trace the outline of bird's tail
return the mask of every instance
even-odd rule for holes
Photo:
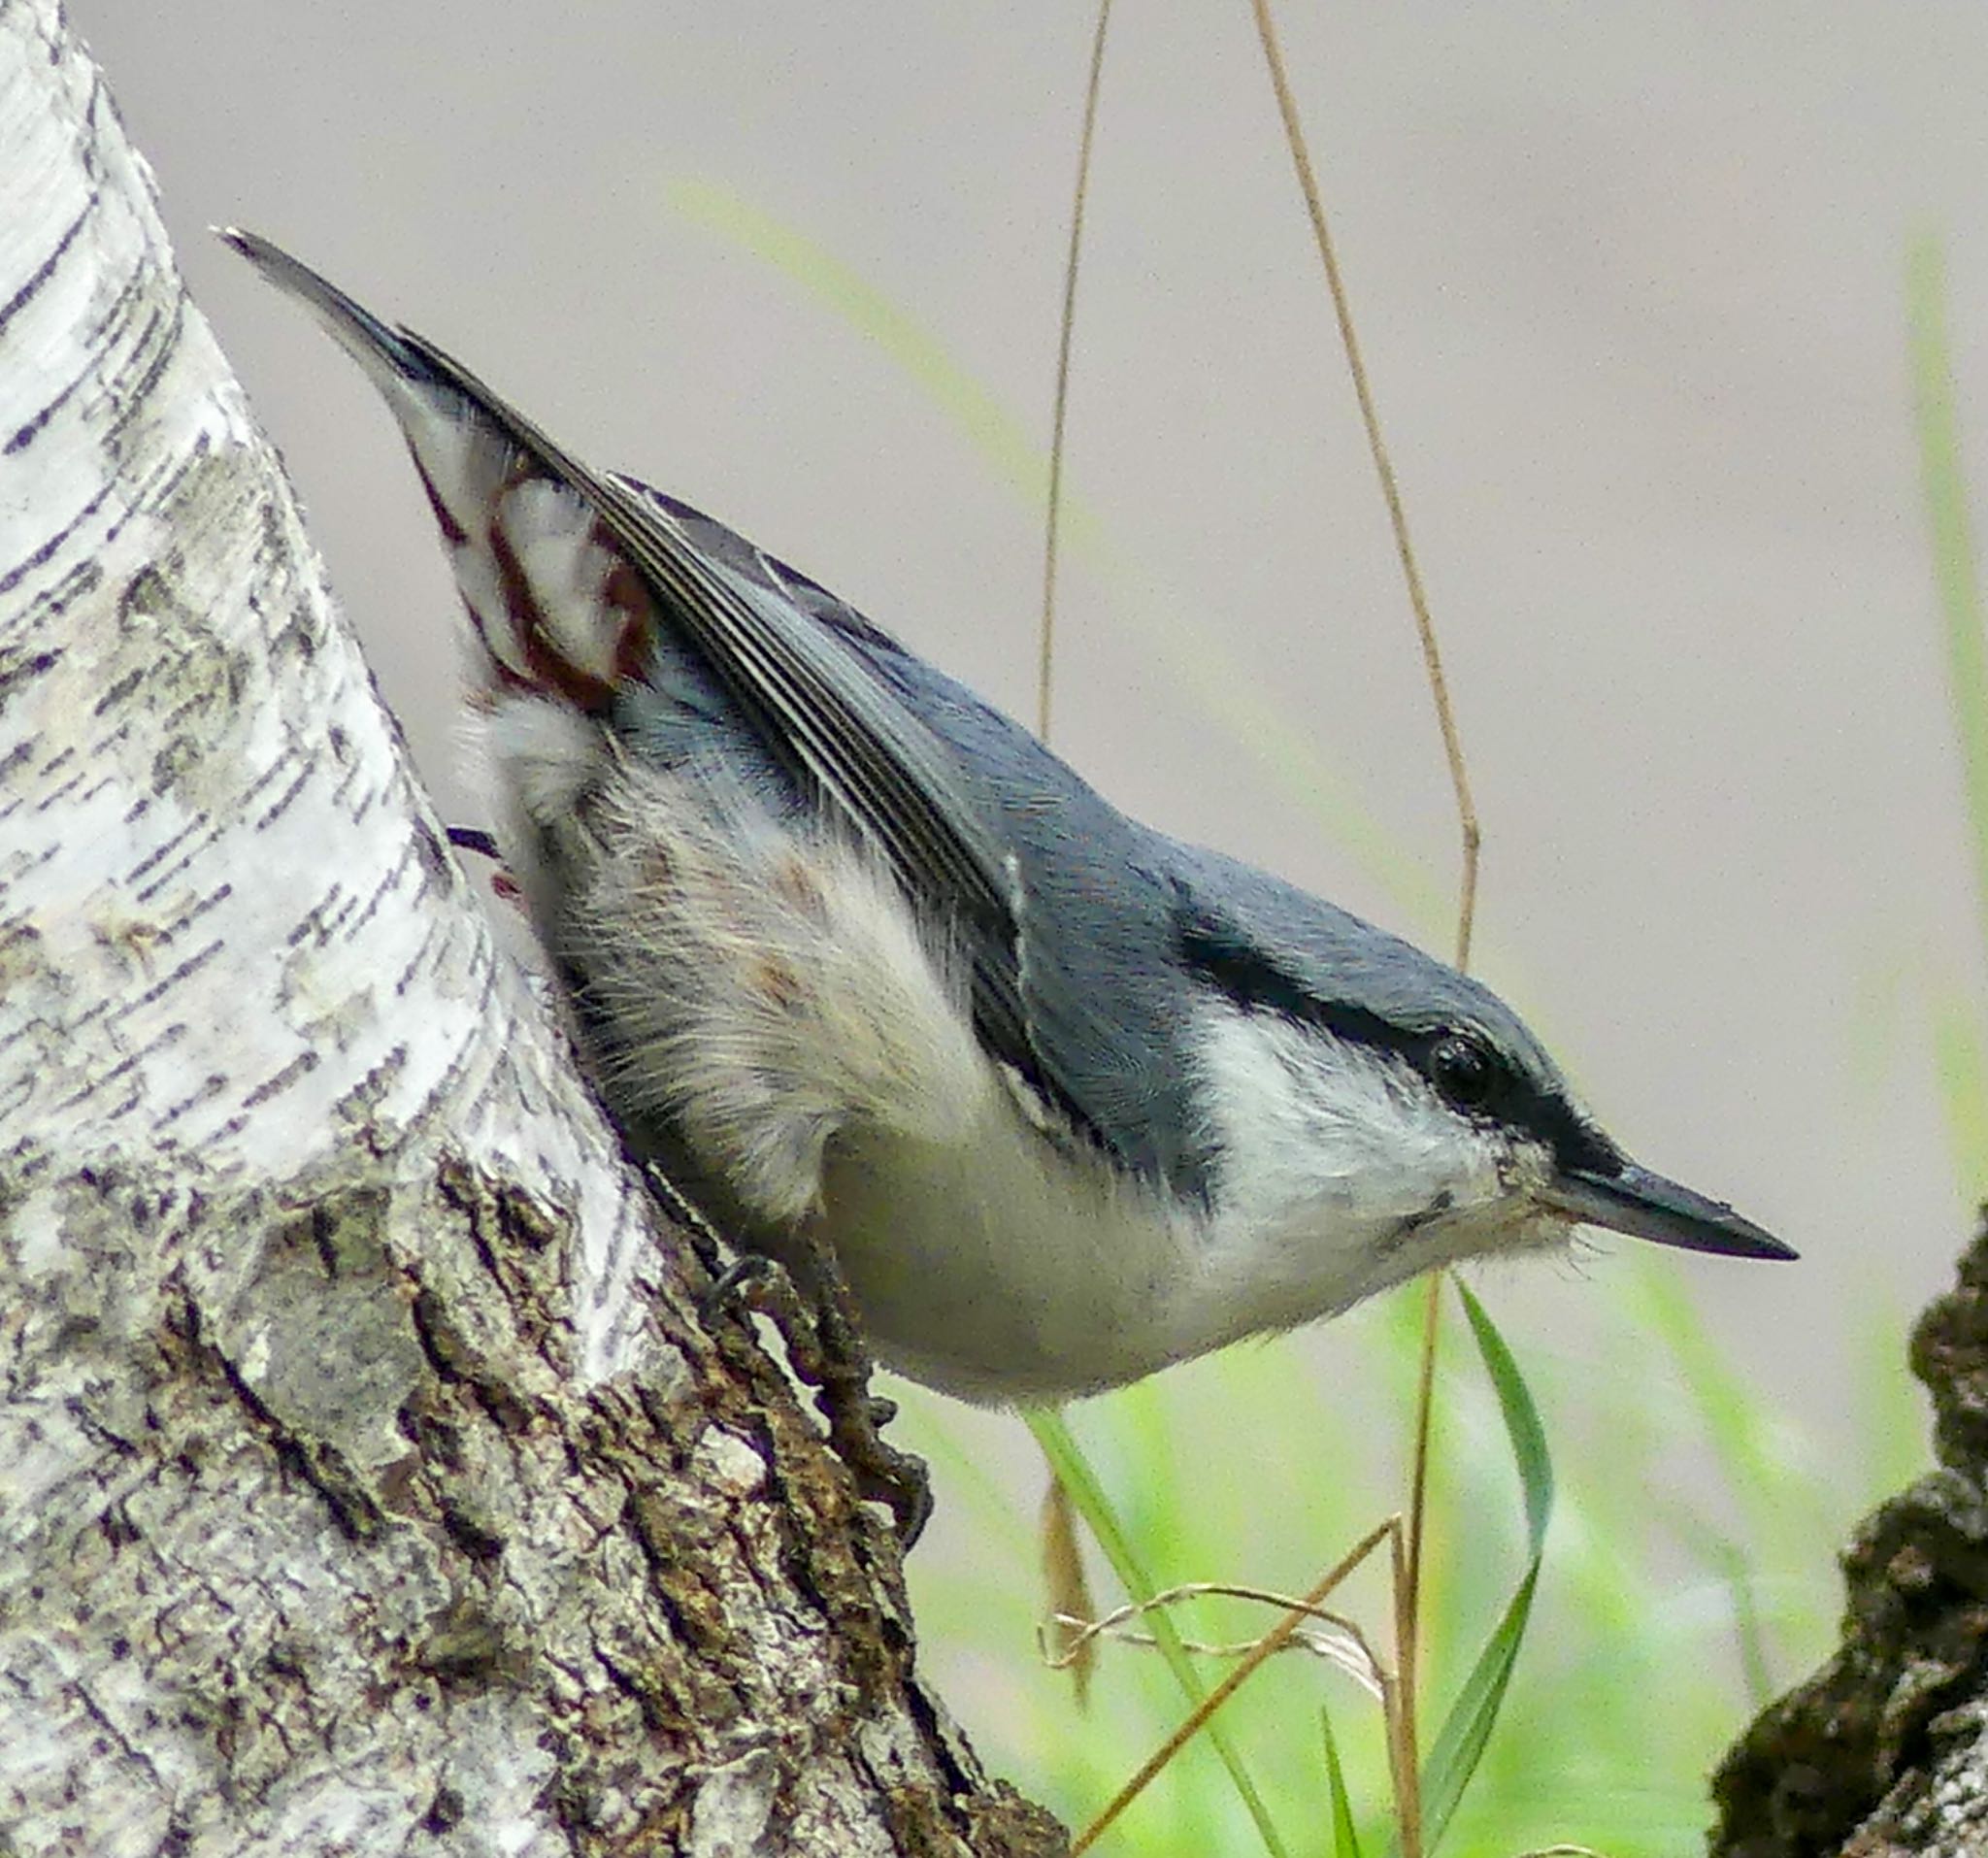
[[[617,683],[639,674],[656,624],[652,599],[600,521],[588,472],[461,365],[419,335],[383,322],[319,274],[266,239],[235,227],[218,234],[272,284],[301,302],[373,380],[400,425],[446,544],[480,650],[481,680],[489,702],[507,695],[541,695],[599,716],[610,707]]]

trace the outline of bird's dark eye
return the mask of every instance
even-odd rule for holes
[[[1482,1104],[1490,1093],[1495,1078],[1494,1059],[1481,1042],[1469,1034],[1453,1032],[1441,1037],[1431,1050],[1429,1062],[1431,1078],[1450,1103],[1461,1108],[1474,1108]]]

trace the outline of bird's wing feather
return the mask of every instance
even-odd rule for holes
[[[1080,1115],[1033,1041],[1020,984],[1014,863],[1000,831],[971,794],[950,749],[836,636],[839,631],[885,643],[866,620],[811,581],[804,608],[780,569],[753,549],[749,559],[726,559],[689,532],[688,513],[630,479],[596,475],[563,461],[562,466],[600,511],[611,537],[663,603],[671,624],[706,662],[771,755],[817,796],[822,806],[880,850],[916,905],[963,938],[969,951],[974,1011],[981,1035],[997,1056],[1038,1080]]]

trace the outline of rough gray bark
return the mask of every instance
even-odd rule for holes
[[[1988,1211],[1982,1229],[1960,1264],[1958,1288],[1927,1308],[1913,1334],[1912,1366],[1934,1400],[1938,1469],[1873,1511],[1858,1528],[1842,1558],[1847,1593],[1842,1647],[1822,1670],[1768,1709],[1728,1754],[1713,1781],[1720,1819],[1710,1841],[1716,1858],[1972,1858],[1988,1849]]]
[[[699,1268],[628,1172],[552,1021],[492,941],[328,596],[277,464],[167,257],[145,172],[53,0],[0,0],[0,1850],[9,1853],[1052,1852],[1064,1844],[1052,1820],[988,1780],[917,1677],[894,1543],[745,1328],[698,1319]]]

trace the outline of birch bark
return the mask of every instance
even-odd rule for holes
[[[329,593],[276,460],[169,260],[147,172],[54,0],[0,3],[0,1849],[10,1853],[1053,1852],[1064,1842],[1051,1819],[988,1779],[919,1679],[894,1544],[746,1332],[700,1325],[682,1235],[664,1227],[450,854]]]

